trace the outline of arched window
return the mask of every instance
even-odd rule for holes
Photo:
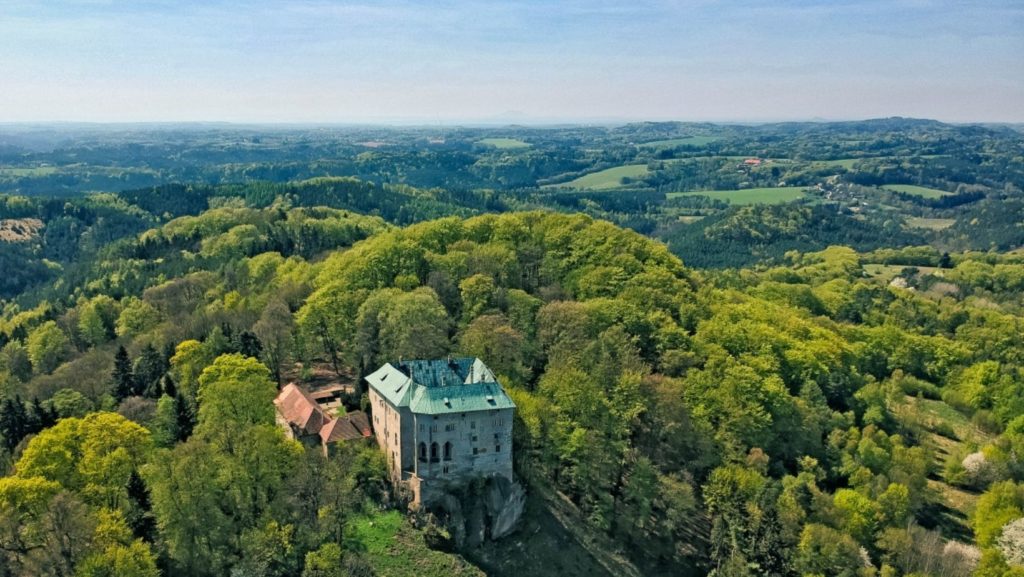
[[[433,463],[439,460],[438,455],[438,444],[435,442],[431,443],[430,450],[430,459]]]
[[[450,461],[452,458],[452,451],[453,447],[451,442],[445,442],[443,449],[443,459],[446,461]]]
[[[427,451],[425,443],[421,442],[418,447],[419,455],[419,460],[425,462],[427,459]]]

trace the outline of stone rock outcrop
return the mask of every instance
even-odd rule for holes
[[[493,482],[488,484],[488,488],[484,495],[485,508],[489,521],[489,538],[495,540],[505,537],[514,531],[524,510],[526,502],[526,493],[522,486],[517,482],[510,481],[503,477],[493,477]]]
[[[455,491],[449,492],[437,499],[432,507],[445,518],[447,527],[457,548],[477,547],[487,540],[497,540],[514,532],[525,508],[526,496],[524,488],[518,483],[499,475],[495,475]]]

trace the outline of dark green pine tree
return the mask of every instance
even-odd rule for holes
[[[122,344],[115,355],[114,369],[112,373],[112,378],[114,383],[113,394],[116,400],[120,401],[132,395],[134,391],[134,380],[131,361],[124,346]]]
[[[235,346],[239,353],[245,356],[259,359],[263,348],[261,341],[253,332],[249,331],[244,331],[238,334]]]
[[[161,384],[162,394],[172,397],[177,397],[177,389],[173,379],[170,374],[165,374],[162,380]]]
[[[941,256],[938,265],[939,268],[948,269],[953,268],[952,258],[948,252],[944,252]]]
[[[150,398],[160,398],[160,383],[169,368],[164,357],[156,348],[150,344],[144,347],[134,365],[134,384],[133,391],[135,395],[144,396]]]
[[[42,404],[38,397],[33,397],[32,410],[34,414],[34,418],[38,421],[41,430],[51,427],[56,424],[58,417],[56,410],[51,406],[47,406]]]
[[[195,416],[188,402],[183,395],[179,394],[174,397],[177,416],[178,434],[178,442],[184,442],[189,438],[195,424]]]
[[[126,521],[136,537],[148,542],[153,542],[156,534],[156,522],[151,510],[150,493],[143,480],[136,471],[132,471],[127,484],[126,489],[131,505]]]
[[[0,435],[2,435],[4,444],[10,452],[14,449],[26,434],[27,421],[28,419],[24,405],[19,398],[12,399],[7,397],[0,406]]]

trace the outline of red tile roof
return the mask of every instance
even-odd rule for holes
[[[304,434],[312,435],[318,434],[323,426],[330,420],[321,407],[310,396],[307,392],[293,383],[289,383],[281,390],[274,402],[278,410],[285,419]]]
[[[320,436],[324,444],[328,444],[336,441],[349,440],[370,437],[372,433],[371,432],[368,416],[362,411],[354,411],[343,416],[330,421],[320,430]]]

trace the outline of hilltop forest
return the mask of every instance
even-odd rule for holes
[[[0,575],[119,576],[563,575],[1024,576],[1024,135],[1011,129],[891,119],[870,122],[746,127],[665,123],[606,128],[404,129],[43,128],[0,128],[0,441]],[[451,353],[479,356],[495,371],[517,405],[512,455],[530,500],[519,533],[471,550],[457,548],[443,518],[404,510],[374,443],[349,443],[329,458],[288,439],[275,424],[273,400],[281,384],[329,378],[357,384],[345,407],[369,410],[358,379],[390,359],[439,357]]]

